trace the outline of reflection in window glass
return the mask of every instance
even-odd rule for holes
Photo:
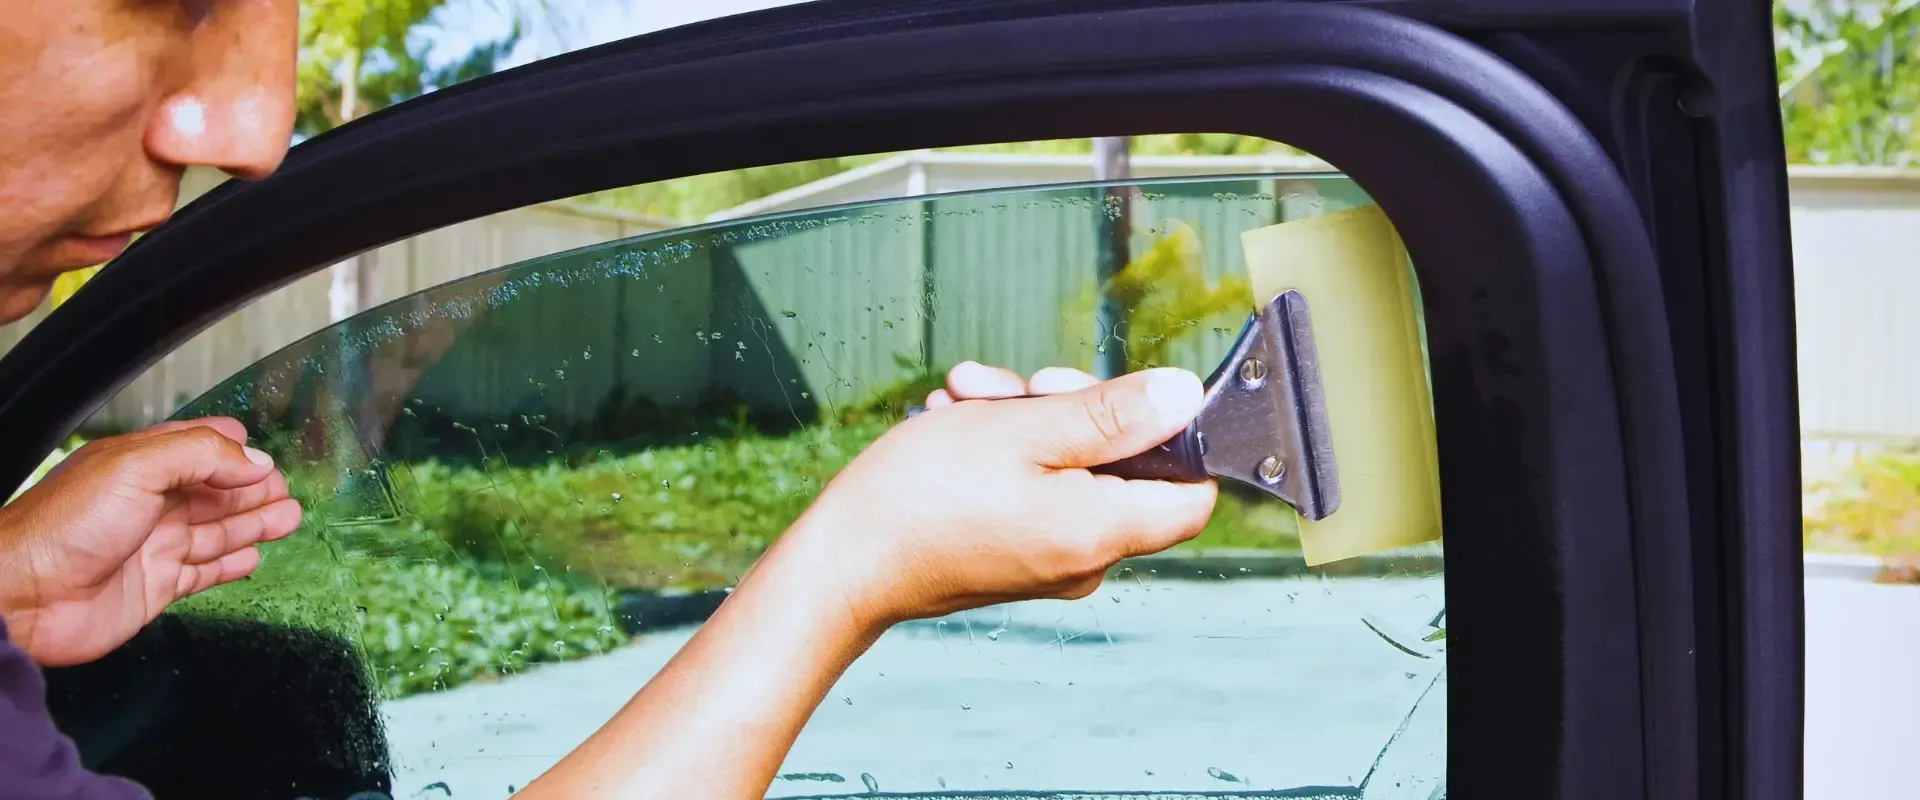
[[[501,798],[529,781],[602,723],[682,645],[735,579],[835,473],[964,358],[1018,368],[1183,366],[1205,374],[1224,355],[1252,303],[1238,240],[1243,230],[1370,201],[1343,177],[1173,181],[922,198],[658,234],[544,258],[442,286],[365,313],[263,360],[190,405],[179,416],[237,415],[262,437],[309,508],[309,526],[269,548],[257,577],[193,599],[135,643],[163,657],[117,655],[91,677],[62,675],[61,712],[95,765],[148,769],[161,722],[205,692],[243,709],[166,733],[168,752],[226,758],[212,730],[299,726],[255,745],[260,783],[312,794],[365,788],[399,797]],[[1204,535],[1181,552],[1126,564],[1087,601],[1022,603],[897,627],[854,666],[811,721],[770,794],[781,797],[940,791],[1186,793],[1426,799],[1443,793],[1445,719],[1443,586],[1437,547],[1308,574],[1297,556],[1290,508],[1229,489]],[[254,674],[217,679],[184,652],[213,639]],[[150,675],[168,652],[193,663],[169,683]]]

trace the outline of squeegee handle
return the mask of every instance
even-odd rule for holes
[[[1127,479],[1154,480],[1181,483],[1198,483],[1211,479],[1203,462],[1204,442],[1196,424],[1190,424],[1185,430],[1165,442],[1139,454],[1111,463],[1090,468],[1093,473],[1111,475]],[[906,417],[911,418],[925,412],[924,407],[914,406],[907,410]]]

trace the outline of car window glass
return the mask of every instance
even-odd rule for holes
[[[246,710],[301,708],[279,742],[247,742],[258,778],[283,769],[304,787],[372,780],[393,797],[506,797],[583,740],[684,643],[736,578],[835,473],[964,358],[1030,371],[1048,365],[1182,366],[1206,375],[1223,356],[1252,304],[1239,242],[1242,231],[1371,202],[1353,181],[1328,174],[1144,181],[910,198],[649,234],[488,271],[377,307],[274,353],[183,408],[176,416],[236,415],[279,461],[309,516],[294,538],[268,546],[258,575],[187,601],[131,647],[214,641],[261,670],[240,678],[155,677],[161,658],[110,658],[103,681],[127,692],[56,691],[56,704],[92,763],[155,766],[153,722],[188,706],[199,721],[168,736],[165,752],[223,759],[218,728],[262,724]],[[1443,579],[1438,545],[1305,570],[1290,508],[1229,486],[1205,533],[1173,553],[1126,563],[1088,600],[1005,605],[896,627],[846,673],[800,737],[770,797],[908,792],[1243,793],[1250,796],[1430,797],[1442,791],[1446,729]],[[1097,268],[1103,256],[1138,280],[1124,329],[1096,324]]]

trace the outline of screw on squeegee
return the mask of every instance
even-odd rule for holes
[[[1242,381],[1250,387],[1258,386],[1266,377],[1267,371],[1263,362],[1257,359],[1250,359],[1243,362],[1239,370],[1239,375]]]
[[[1285,464],[1276,456],[1268,456],[1258,466],[1258,475],[1264,482],[1273,483],[1279,481],[1284,474]]]

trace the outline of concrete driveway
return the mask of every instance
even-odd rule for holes
[[[1441,669],[1444,651],[1431,645],[1422,658],[1386,642],[1361,620],[1418,630],[1440,607],[1439,580],[1353,579],[1249,579],[1214,582],[1115,580],[1088,601],[1024,603],[895,629],[849,671],[803,732],[770,796],[953,791],[1091,791],[1227,792],[1358,786]],[[501,798],[549,766],[620,707],[692,634],[685,630],[648,636],[619,652],[596,659],[544,668],[501,682],[397,701],[386,708],[398,779],[396,797]],[[1425,798],[1443,767],[1444,687],[1429,717],[1384,767],[1402,791],[1372,796]]]

